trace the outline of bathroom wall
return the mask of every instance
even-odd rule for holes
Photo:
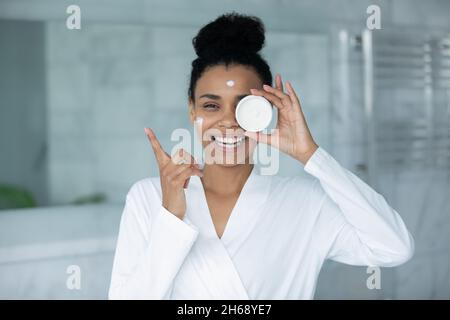
[[[39,205],[48,205],[47,172],[47,121],[46,90],[45,41],[45,23],[41,22],[0,20],[0,160],[0,184],[12,185],[26,189],[33,193],[36,201]]]

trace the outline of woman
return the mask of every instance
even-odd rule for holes
[[[400,216],[386,203],[385,199],[352,173],[343,168],[322,148],[315,143],[308,128],[297,96],[291,84],[276,76],[274,88],[269,66],[259,53],[264,44],[264,26],[258,18],[231,13],[220,17],[203,27],[193,41],[198,58],[193,61],[189,92],[189,111],[192,122],[202,119],[201,128],[205,135],[202,147],[212,149],[212,155],[232,155],[233,163],[222,161],[224,157],[215,157],[216,161],[205,164],[202,171],[186,150],[177,152],[172,159],[162,148],[152,130],[145,129],[159,164],[160,177],[144,179],[134,184],[128,193],[121,223],[113,269],[109,298],[117,299],[313,299],[318,274],[325,259],[332,259],[346,264],[370,266],[396,266],[409,260],[414,250],[414,242]],[[235,120],[235,108],[239,99],[250,94],[264,96],[278,109],[277,131],[269,135],[244,132]],[[256,174],[250,159],[256,142],[269,144],[297,160],[311,176],[307,178],[293,177],[263,176]]]

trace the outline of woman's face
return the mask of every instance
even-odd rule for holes
[[[195,102],[189,101],[190,117],[192,122],[196,121],[198,128],[202,130],[203,137],[202,144],[205,151],[205,164],[217,164],[227,166],[233,166],[245,163],[249,163],[257,142],[244,136],[244,131],[237,122],[235,116],[235,110],[238,103],[242,98],[250,94],[250,88],[262,88],[262,82],[256,73],[253,69],[240,65],[230,65],[226,67],[222,65],[218,65],[213,67],[208,68],[197,81],[194,94]]]

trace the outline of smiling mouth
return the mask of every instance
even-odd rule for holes
[[[231,137],[227,137],[211,136],[211,140],[218,145],[222,147],[229,148],[233,148],[238,146],[242,144],[246,137],[245,136]]]

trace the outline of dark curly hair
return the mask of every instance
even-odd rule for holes
[[[265,30],[264,25],[258,17],[244,15],[232,12],[220,16],[215,20],[202,27],[192,41],[193,46],[198,57],[192,63],[192,68],[188,93],[189,97],[194,101],[194,94],[196,83],[206,69],[213,66],[236,64],[252,67],[257,73],[264,84],[272,85],[272,76],[269,65],[258,52],[263,48],[265,40]]]

